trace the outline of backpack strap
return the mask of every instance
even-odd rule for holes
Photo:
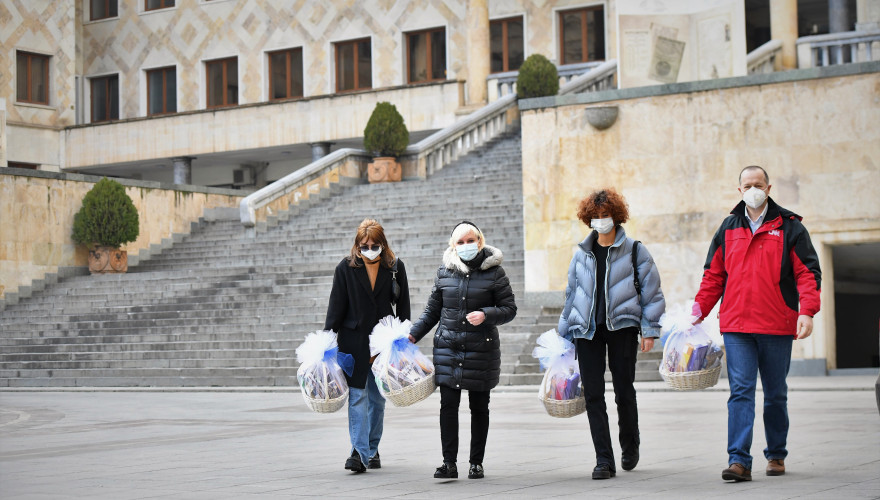
[[[641,284],[639,280],[638,271],[637,258],[638,260],[638,247],[641,241],[634,240],[632,248],[632,264],[634,275],[634,285],[640,300],[641,298]]]
[[[398,260],[396,257],[391,267],[392,281],[392,296],[391,303],[395,307],[399,299],[400,293],[400,288],[399,284],[397,280]]]

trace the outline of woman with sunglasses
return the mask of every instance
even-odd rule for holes
[[[500,342],[497,326],[514,320],[517,309],[510,283],[501,265],[502,253],[496,248],[486,245],[483,233],[471,222],[463,221],[454,227],[425,310],[410,332],[410,340],[415,343],[422,338],[439,322],[433,341],[433,362],[435,366],[435,380],[440,389],[441,398],[440,423],[443,463],[435,472],[434,478],[457,478],[458,430],[458,414],[462,390],[467,390],[471,415],[471,430],[469,479],[479,479],[484,477],[483,461],[489,426],[489,391],[499,383],[501,359]]]
[[[386,239],[383,228],[376,220],[366,219],[358,226],[350,253],[336,266],[324,329],[337,332],[339,351],[353,355],[354,365],[352,375],[347,377],[350,392],[348,402],[349,429],[352,451],[345,463],[345,469],[358,473],[381,467],[378,445],[382,435],[385,403],[372,375],[369,342],[369,335],[382,317],[395,315],[402,320],[410,320],[410,298],[406,272],[403,262],[396,258]]]

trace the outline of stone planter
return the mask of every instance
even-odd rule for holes
[[[375,157],[373,163],[368,164],[368,180],[370,183],[391,182],[399,182],[402,178],[402,169],[400,163],[393,157]]]
[[[117,248],[109,246],[96,246],[95,249],[89,251],[89,255],[88,259],[89,265],[89,269],[92,274],[115,273],[127,273],[128,264],[127,251]]]

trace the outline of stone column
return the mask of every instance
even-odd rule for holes
[[[172,158],[172,162],[174,170],[174,184],[191,184],[192,182],[191,163],[194,157],[185,157],[178,157]]]
[[[312,154],[312,162],[316,161],[330,153],[331,146],[336,143],[330,142],[316,142],[314,143],[310,143]]]
[[[4,167],[8,167],[6,128],[6,102],[5,98],[0,98],[0,168]]]
[[[828,0],[829,24],[829,33],[837,33],[849,31],[848,21],[849,13],[848,4],[847,0]]]
[[[783,44],[782,48],[781,67],[776,69],[795,69],[798,67],[797,60],[797,50],[796,43],[798,36],[797,9],[797,0],[770,0],[771,39],[780,40]]]
[[[857,0],[856,4],[857,12],[857,16],[856,31],[869,31],[880,30],[880,3],[875,0]]]
[[[487,0],[467,0],[467,7],[467,79],[468,105],[480,105],[487,103],[487,80],[490,70],[490,42],[488,4]]]

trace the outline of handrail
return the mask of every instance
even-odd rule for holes
[[[588,91],[605,90],[613,87],[614,76],[617,70],[617,59],[611,59],[595,67],[586,73],[572,79],[560,88],[558,94],[563,95]]]
[[[239,208],[241,221],[245,227],[254,227],[256,223],[256,210],[287,194],[319,177],[336,166],[346,161],[349,157],[354,156],[368,155],[367,151],[350,148],[344,148],[333,152],[302,168],[258,190],[241,200]]]
[[[807,36],[799,38],[796,43],[799,53],[799,58],[810,59],[809,66],[827,66],[835,64],[863,62],[874,60],[872,45],[880,40],[880,29],[870,31],[854,31]],[[807,63],[803,62],[799,64],[803,68]],[[805,48],[805,52],[801,52],[801,47]]]
[[[781,40],[770,40],[754,50],[748,53],[746,58],[748,74],[761,73],[769,73],[774,71],[775,67],[775,60],[782,51],[783,44]]]

